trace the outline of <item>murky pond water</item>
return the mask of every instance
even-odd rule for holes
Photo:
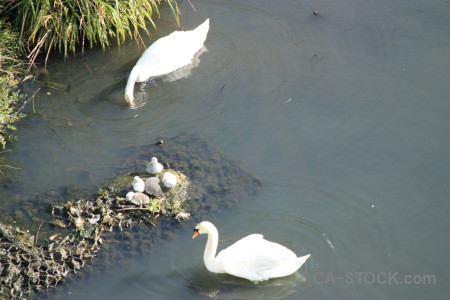
[[[88,280],[82,276],[60,299],[169,299],[174,298],[285,299],[442,299],[449,294],[449,213],[450,175],[449,138],[450,88],[448,83],[450,40],[450,2],[417,0],[267,1],[180,1],[182,26],[190,30],[209,16],[211,24],[206,47],[195,68],[185,71],[177,82],[162,78],[138,86],[136,96],[141,106],[131,111],[122,99],[127,76],[142,51],[132,42],[105,52],[91,51],[67,61],[54,62],[49,66],[50,80],[72,86],[68,94],[53,90],[38,93],[32,104],[36,114],[25,119],[20,126],[18,143],[8,155],[9,163],[22,169],[7,170],[8,182],[3,185],[8,196],[0,200],[3,213],[9,213],[12,201],[18,201],[36,193],[69,184],[95,190],[98,184],[108,179],[127,157],[126,147],[148,144],[158,136],[174,136],[182,132],[200,134],[263,183],[261,193],[252,200],[213,216],[221,234],[220,249],[246,234],[257,232],[292,249],[299,255],[313,254],[297,275],[257,285],[248,282],[207,272],[202,259],[205,239],[191,240],[191,228],[185,227],[144,257],[130,258],[129,263]],[[170,23],[161,21],[158,32],[147,43],[175,29]]]

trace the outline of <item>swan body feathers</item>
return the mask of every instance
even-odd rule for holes
[[[190,63],[198,51],[203,47],[209,28],[209,18],[206,21],[193,30],[189,31],[176,31],[166,36],[159,39],[148,48],[144,52],[133,68],[129,76],[125,90],[125,100],[132,106],[134,99],[133,95],[135,82],[143,82],[150,78],[167,74],[177,70]]]
[[[252,234],[245,237],[221,251],[215,256],[218,240],[218,234],[217,230],[213,224],[207,221],[203,221],[197,225],[195,231],[199,232],[193,236],[204,233],[208,234],[208,239],[204,255],[204,259],[205,265],[209,271],[217,273],[226,273],[256,282],[267,280],[271,278],[285,277],[294,273],[303,265],[310,256],[309,254],[298,258],[294,252],[282,245],[264,239],[263,235],[259,234]]]

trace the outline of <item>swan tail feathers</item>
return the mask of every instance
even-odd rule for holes
[[[209,18],[208,18],[193,31],[195,31],[199,33],[199,35],[204,36],[204,39],[206,39],[207,34],[209,30]]]
[[[308,260],[311,255],[309,254],[302,256],[297,258],[297,263],[298,269]]]
[[[139,75],[139,69],[136,65],[132,70],[129,76],[125,90],[125,99],[130,106],[132,106],[134,103],[134,95],[133,97],[134,90],[134,86],[137,79]]]

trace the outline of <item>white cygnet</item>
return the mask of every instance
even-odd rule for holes
[[[127,200],[136,205],[141,206],[150,202],[150,198],[146,195],[137,191],[136,193],[131,191],[127,193],[126,198]]]
[[[146,171],[152,174],[156,174],[162,171],[163,169],[163,165],[159,163],[156,157],[152,157],[150,162],[149,162],[147,166]]]
[[[143,193],[145,189],[145,184],[143,180],[138,176],[135,176],[133,180],[132,185],[134,191],[137,192]]]
[[[173,173],[169,172],[165,172],[163,175],[162,180],[163,183],[166,187],[171,188],[175,187],[177,183],[177,178]]]

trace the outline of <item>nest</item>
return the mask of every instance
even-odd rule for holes
[[[177,223],[189,217],[189,212],[195,212],[198,217],[203,217],[215,211],[235,205],[246,196],[254,195],[260,186],[260,182],[247,173],[236,163],[222,156],[220,152],[212,148],[199,136],[181,135],[169,140],[165,140],[163,147],[159,142],[126,150],[131,154],[125,162],[118,175],[92,196],[81,196],[77,193],[77,199],[58,204],[53,204],[44,219],[56,230],[51,233],[41,232],[41,238],[47,234],[42,244],[37,243],[40,227],[35,236],[14,226],[4,224],[0,222],[0,298],[13,299],[20,299],[55,287],[68,276],[77,272],[90,260],[98,255],[98,251],[107,244],[103,241],[107,233],[117,230],[125,233],[127,228],[141,228],[143,224],[153,228],[162,218],[173,220]],[[161,162],[165,163],[165,170],[174,173],[178,180],[177,186],[171,189],[163,188],[163,195],[158,198],[151,198],[151,202],[141,207],[132,204],[125,199],[126,194],[130,189],[134,176],[149,177],[144,168],[153,156],[158,157]],[[28,201],[19,201],[17,205],[29,206],[33,203],[40,203],[45,197],[38,195],[35,199]],[[49,195],[54,196],[56,202],[63,198],[53,191]],[[134,234],[130,239],[138,238]]]

